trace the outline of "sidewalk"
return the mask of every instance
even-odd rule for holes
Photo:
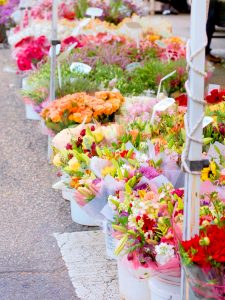
[[[0,75],[0,88],[1,92],[0,105],[0,131],[0,229],[0,300],[73,300],[77,299],[65,265],[53,234],[59,232],[78,231],[82,228],[71,221],[69,203],[62,199],[61,195],[50,188],[56,179],[51,167],[47,164],[47,137],[42,135],[37,122],[25,120],[24,106],[18,95],[19,91],[15,74],[2,71]],[[0,50],[0,69],[3,70],[11,60],[9,50]]]

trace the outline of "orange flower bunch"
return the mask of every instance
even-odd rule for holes
[[[104,92],[96,92],[95,96],[91,96],[85,93],[78,93],[67,95],[62,98],[58,99],[51,103],[41,112],[41,116],[46,122],[59,123],[64,123],[65,121],[71,123],[81,123],[85,121],[85,123],[89,123],[93,118],[96,119],[104,115],[107,116],[111,115],[118,110],[124,101],[124,97],[118,92],[102,91]]]

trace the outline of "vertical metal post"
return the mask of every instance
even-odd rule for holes
[[[205,69],[205,51],[204,46],[206,38],[206,0],[192,0],[191,23],[191,34],[190,49],[193,56],[191,63],[189,77],[189,88],[191,96],[189,97],[188,110],[188,123],[190,132],[195,128],[197,123],[202,117],[204,109],[204,106],[193,99],[197,99],[204,100],[204,78],[203,74]],[[183,227],[183,240],[187,240],[199,232],[199,228],[200,192],[200,175],[186,173],[185,184],[184,222]],[[202,145],[191,139],[188,157],[188,161],[200,161],[202,158]],[[190,292],[188,283],[185,277],[184,270],[182,276],[182,299],[190,299]],[[202,140],[202,124],[200,124],[193,135],[194,140]]]
[[[52,34],[51,38],[52,42],[51,50],[52,48],[51,59],[51,66],[50,85],[50,101],[56,100],[55,99],[55,80],[56,62],[56,43],[53,42],[57,40],[57,31],[58,13],[58,0],[52,0]]]
[[[56,60],[56,55],[57,37],[58,33],[57,33],[58,13],[58,0],[52,0],[52,26],[51,45],[51,58],[50,56],[51,61],[51,65],[50,82],[50,88],[49,95],[50,101],[54,101],[56,96],[55,94],[56,86]],[[48,159],[50,160],[52,154],[51,141],[52,139],[49,135],[48,138]]]

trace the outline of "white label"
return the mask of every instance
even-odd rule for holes
[[[215,89],[220,90],[220,85],[214,84],[209,84],[208,89],[208,93],[209,93],[213,90]]]
[[[142,25],[141,27],[140,23],[136,22],[130,22],[126,23],[126,25],[129,29],[136,30],[140,30],[138,31],[142,30]]]
[[[76,47],[78,43],[76,42],[74,43],[68,47],[67,52],[68,54]]]
[[[89,7],[86,12],[86,15],[88,15],[92,17],[99,17],[103,15],[103,10],[99,8],[93,7]]]
[[[53,49],[53,47],[55,47],[56,55],[57,57],[60,53],[61,49],[61,44],[57,44],[56,46],[51,46],[49,52],[49,56],[52,57]]]
[[[175,103],[175,100],[172,98],[166,98],[165,100],[161,100],[161,101],[154,105],[153,110],[158,111],[164,111],[166,110]]]
[[[213,118],[208,116],[205,116],[203,120],[203,128],[204,128],[213,122]]]
[[[126,70],[129,72],[131,72],[136,69],[136,68],[141,67],[141,63],[137,62],[132,62],[134,63],[131,63],[126,66]]]
[[[72,63],[70,67],[70,71],[76,73],[89,74],[92,68],[88,65],[83,63],[75,62],[73,63]]]
[[[174,71],[168,74],[160,80],[160,82],[157,93],[157,100],[159,97],[159,95],[161,91],[161,87],[163,82],[164,81],[175,74],[176,72],[176,70],[174,70]]]
[[[88,18],[86,18],[82,20],[72,32],[73,37],[74,36],[77,36],[82,28],[86,26],[90,21],[90,19]]]
[[[166,110],[175,103],[175,99],[171,98],[167,98],[163,100],[162,100],[156,104],[154,105],[153,110],[152,116],[151,119],[151,123],[153,123],[155,118],[156,112],[161,112]]]
[[[167,45],[163,42],[161,40],[157,40],[156,42],[155,40],[155,44],[161,48],[165,48],[163,49],[167,48]]]

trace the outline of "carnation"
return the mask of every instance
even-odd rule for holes
[[[156,260],[159,265],[164,265],[170,261],[171,259],[175,257],[174,246],[166,243],[164,243],[163,242],[158,245],[155,246],[156,256]]]

